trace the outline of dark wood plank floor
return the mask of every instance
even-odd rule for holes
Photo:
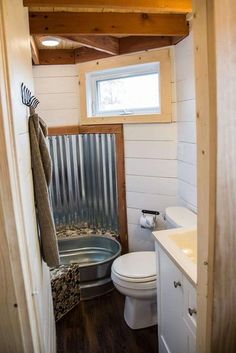
[[[57,323],[57,339],[58,353],[158,353],[157,334],[157,326],[140,330],[131,330],[126,324],[123,317],[124,301],[124,297],[115,290],[104,296],[88,301],[82,302]]]

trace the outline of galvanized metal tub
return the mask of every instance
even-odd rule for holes
[[[62,265],[78,264],[80,271],[80,296],[82,300],[90,299],[106,293],[113,289],[113,284],[111,278],[111,266],[113,262],[121,253],[121,246],[119,242],[113,238],[99,235],[86,235],[77,237],[61,239],[58,240],[60,259]]]

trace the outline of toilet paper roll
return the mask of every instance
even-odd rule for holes
[[[147,215],[143,214],[142,216],[141,214],[140,220],[140,224],[142,228],[153,229],[155,224],[154,216]]]

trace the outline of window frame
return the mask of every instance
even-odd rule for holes
[[[172,73],[171,66],[171,48],[166,48],[164,49],[155,50],[136,54],[119,56],[83,63],[78,65],[79,75],[81,124],[83,125],[106,124],[135,123],[156,122],[172,122],[172,100],[171,77]],[[142,112],[139,114],[110,115],[104,114],[100,116],[91,116],[91,110],[88,109],[88,106],[92,107],[92,94],[88,93],[89,88],[86,85],[87,77],[94,75],[94,76],[101,71],[106,70],[110,71],[121,70],[126,67],[137,65],[144,64],[150,64],[153,63],[159,63],[159,72],[160,78],[159,82],[160,86],[160,105],[161,109],[160,113],[143,114]]]
[[[160,86],[160,66],[159,62],[150,62],[150,63],[131,65],[133,66],[122,67],[105,70],[97,71],[86,74],[86,94],[88,98],[89,94],[91,96],[87,102],[87,110],[89,118],[94,118],[104,116],[110,117],[113,116],[139,115],[154,114],[160,114],[161,110],[161,105],[160,103],[158,110],[154,107],[146,108],[135,108],[128,111],[124,109],[118,109],[102,111],[99,107],[99,82],[107,81],[111,80],[148,75],[154,74],[158,73],[159,86]],[[160,94],[160,87],[159,87],[158,94],[160,102],[161,103]]]

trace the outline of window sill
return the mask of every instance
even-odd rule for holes
[[[93,117],[81,116],[81,125],[86,125],[107,124],[111,124],[132,123],[167,123],[172,122],[172,115],[171,113],[167,113],[165,114],[157,114],[135,115],[128,115],[110,116],[106,116],[100,117],[102,116]]]

